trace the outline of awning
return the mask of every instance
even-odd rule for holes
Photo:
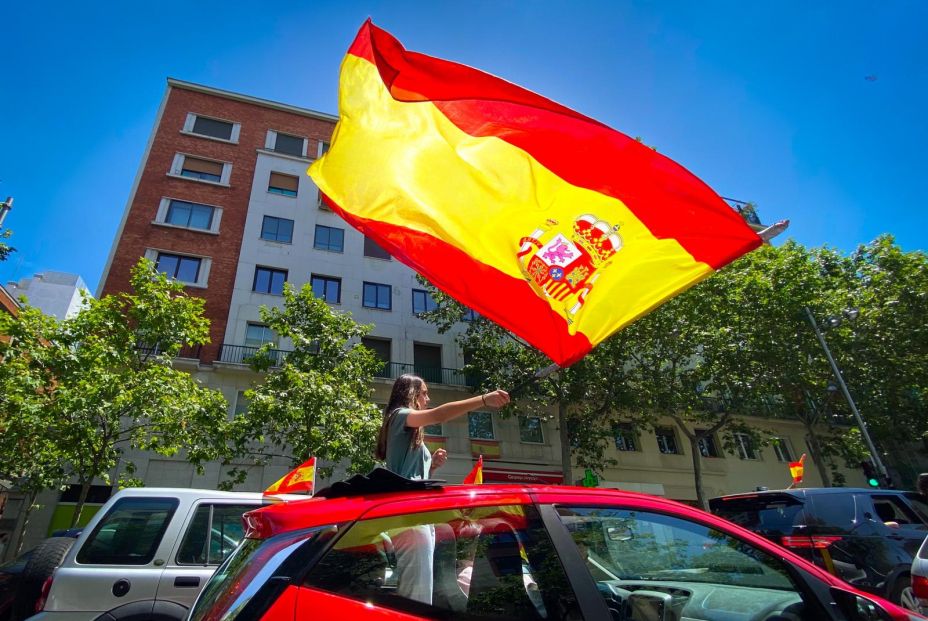
[[[485,461],[483,472],[483,482],[511,483],[548,484],[562,484],[564,475],[560,472],[496,468],[498,467],[488,468]]]

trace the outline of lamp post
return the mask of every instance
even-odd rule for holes
[[[805,307],[806,314],[825,353],[838,384],[857,422],[871,455],[871,460],[884,481],[889,481],[888,472],[879,456],[868,430],[851,396],[840,371],[833,357],[821,331],[810,309]],[[830,322],[833,327],[840,323],[840,317]],[[853,316],[856,317],[857,312],[853,310]]]

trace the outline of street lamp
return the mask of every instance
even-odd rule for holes
[[[855,418],[870,452],[872,462],[884,481],[889,481],[888,473],[878,453],[867,428],[849,392],[842,375],[833,357],[821,331],[810,309],[805,307],[806,314],[825,353],[838,384]],[[827,324],[831,327],[837,327],[841,322],[841,317],[830,317]],[[856,309],[846,311],[845,316],[849,319],[855,319],[860,312]]]

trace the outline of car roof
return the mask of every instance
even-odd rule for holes
[[[726,495],[717,497],[710,499],[710,502],[720,500],[745,499],[774,495],[788,495],[796,497],[831,494],[863,493],[872,494],[904,494],[906,490],[901,490],[874,488],[863,488],[832,487],[828,488],[803,488],[757,491]]]
[[[506,504],[529,504],[543,497],[547,503],[555,498],[563,503],[586,499],[591,501],[608,499],[610,503],[624,501],[634,506],[646,504],[653,508],[663,509],[677,514],[694,512],[706,515],[701,510],[675,501],[642,493],[606,488],[596,488],[544,485],[451,485],[411,491],[388,492],[332,498],[319,497],[271,505],[246,513],[246,522],[259,538],[289,531],[354,520],[364,515],[375,517],[460,507],[471,507]]]
[[[286,500],[304,500],[306,496],[291,494],[266,496],[259,492],[240,492],[185,488],[138,487],[140,488],[125,488],[116,493],[112,498],[135,497],[157,497],[161,496],[174,497],[184,501],[194,501],[204,499],[258,500],[271,503]]]

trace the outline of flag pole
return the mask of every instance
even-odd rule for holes
[[[510,396],[515,396],[520,392],[532,384],[541,380],[553,374],[561,368],[557,363],[552,363],[552,364],[537,371],[530,377],[516,385],[516,386],[509,390]]]

